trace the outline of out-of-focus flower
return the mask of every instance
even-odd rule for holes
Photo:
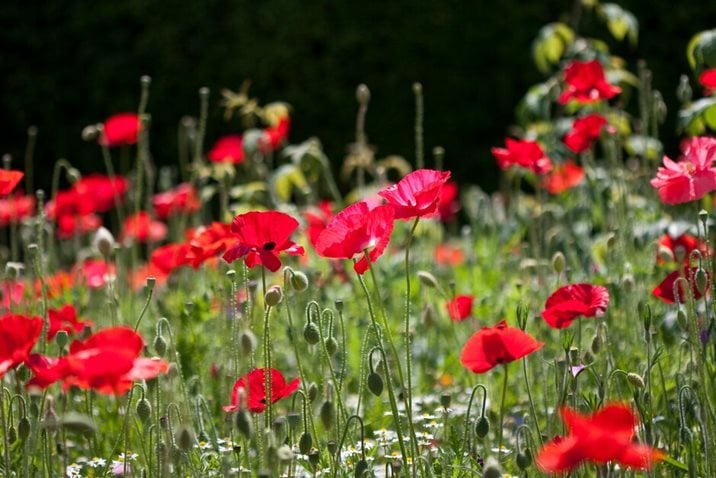
[[[262,368],[253,370],[236,381],[232,390],[231,399],[231,405],[223,406],[224,410],[228,412],[239,410],[245,407],[252,412],[257,413],[262,413],[265,409],[268,398],[265,384],[267,369],[270,374],[271,386],[270,397],[271,403],[275,403],[279,400],[287,397],[296,391],[299,386],[299,377],[287,383],[279,370]],[[239,403],[240,399],[240,391],[242,391],[245,397],[246,403]]]
[[[712,68],[703,71],[699,76],[699,82],[704,89],[705,95],[712,95],[716,90],[716,68]]]
[[[680,303],[686,302],[688,295],[685,289],[688,283],[688,293],[693,295],[694,300],[700,299],[704,295],[697,286],[696,275],[699,267],[684,267],[683,269],[674,271],[667,275],[653,290],[651,294],[669,304],[676,302],[677,298]],[[706,275],[707,283],[705,289],[709,289],[710,278],[707,272],[703,271]],[[680,281],[675,290],[676,281],[681,277],[687,282]]]
[[[132,145],[137,143],[139,131],[141,124],[139,116],[135,113],[119,113],[108,118],[103,125],[102,133],[99,138],[100,144],[104,145],[111,148],[124,145]]]
[[[716,156],[716,139],[705,137],[694,137],[687,142],[683,152],[683,158],[678,162],[674,162],[665,155],[663,159],[664,166],[658,169],[657,176],[650,181],[651,185],[657,189],[662,202],[666,204],[676,204],[699,200],[706,194],[716,189],[716,169],[712,164]]]
[[[18,224],[24,219],[33,215],[35,211],[35,206],[36,202],[34,197],[30,195],[18,195],[20,194],[5,198],[0,198],[0,227],[5,227],[11,224]]]
[[[86,325],[90,326],[94,325],[92,321],[85,321],[78,319],[77,312],[73,305],[68,304],[58,309],[49,309],[48,313],[50,325],[47,334],[47,339],[52,340],[61,329],[71,335],[75,333],[80,333]]]
[[[558,100],[560,104],[567,104],[571,99],[580,103],[592,103],[613,98],[622,91],[619,87],[611,84],[606,80],[603,65],[597,60],[584,62],[576,60],[570,63],[566,68],[564,74],[564,79],[566,87],[560,96]]]
[[[31,351],[38,339],[41,333],[43,325],[43,320],[39,317],[30,317],[9,313],[7,313],[0,318],[0,378],[8,371],[27,360]]]
[[[569,159],[563,164],[557,164],[551,173],[543,177],[542,186],[551,194],[559,194],[581,183],[585,176],[584,169]]]
[[[138,211],[140,212],[126,218],[122,229],[121,242],[131,241],[135,240],[139,242],[160,242],[166,237],[168,230],[167,226],[163,223],[152,219],[146,211]]]
[[[244,157],[243,142],[243,138],[239,135],[227,135],[218,139],[208,153],[208,158],[213,162],[227,162],[237,164],[243,161]]]
[[[467,294],[458,295],[449,301],[446,305],[449,315],[452,321],[463,321],[471,316],[474,300],[474,296]]]
[[[539,175],[547,174],[552,168],[552,162],[545,154],[543,150],[537,142],[532,140],[506,138],[505,142],[506,148],[492,147],[491,152],[496,159],[498,165],[503,171],[515,166],[529,170]]]
[[[594,113],[575,119],[571,130],[565,135],[564,140],[565,145],[574,153],[581,153],[591,148],[594,142],[600,137],[602,129],[607,124],[607,120],[601,115]]]
[[[152,199],[155,214],[158,219],[165,220],[173,216],[180,214],[189,214],[198,210],[201,206],[196,190],[190,183],[182,183],[173,189],[160,193],[154,195]]]
[[[577,283],[561,287],[551,294],[545,304],[545,308],[542,312],[542,317],[551,327],[559,329],[568,327],[577,317],[597,317],[603,315],[609,305],[609,292],[605,287],[586,283]]]
[[[0,168],[0,197],[6,196],[10,194],[24,177],[24,173],[20,171],[3,169]]]

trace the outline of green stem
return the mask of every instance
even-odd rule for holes
[[[503,365],[504,369],[503,381],[501,402],[500,405],[499,421],[498,438],[498,460],[502,452],[503,432],[503,426],[505,403],[507,389],[508,379],[508,369],[507,364]]]
[[[535,409],[534,402],[532,397],[530,383],[528,378],[526,360],[525,356],[522,361],[523,363],[523,370],[526,387],[528,397],[530,405],[530,409],[531,413],[537,432],[539,438],[540,444],[543,444],[543,439]]]
[[[263,332],[264,336],[264,381],[266,401],[265,420],[265,428],[269,430],[271,426],[272,402],[271,361],[269,318],[272,307],[266,304],[264,316],[264,328]]]
[[[419,222],[419,217],[416,217],[409,232],[406,244],[404,266],[405,270],[406,286],[404,312],[404,322],[406,365],[407,388],[405,394],[405,400],[406,412],[410,431],[411,443],[414,456],[417,456],[418,447],[412,415],[412,382],[411,359],[410,307],[411,284],[410,275],[410,249],[416,228]],[[414,460],[413,465],[413,473],[415,473],[415,468],[416,464]]]

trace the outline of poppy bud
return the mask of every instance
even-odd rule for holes
[[[17,437],[17,432],[14,426],[10,425],[7,431],[7,437],[8,441],[10,444],[14,444],[17,440],[18,436]]]
[[[687,316],[685,311],[681,308],[680,307],[677,311],[676,317],[677,321],[681,327],[685,329],[687,325]]]
[[[243,330],[240,334],[239,341],[241,354],[246,357],[250,355],[255,350],[257,341],[256,336],[249,330]]]
[[[308,432],[303,432],[299,439],[299,451],[303,454],[308,454],[312,447],[312,435]]]
[[[332,428],[334,421],[335,407],[332,401],[326,399],[323,403],[320,409],[319,414],[321,421],[323,425],[326,430],[330,430]]]
[[[595,334],[592,339],[591,346],[591,351],[596,355],[598,355],[602,348],[603,344],[603,340],[600,334]]]
[[[59,331],[58,331],[55,337],[55,341],[58,346],[61,350],[64,349],[68,342],[68,335],[66,331],[65,330],[61,330]]]
[[[697,290],[701,295],[705,295],[708,285],[708,277],[705,270],[700,266],[695,273],[695,283]]]
[[[251,419],[247,411],[242,409],[237,412],[235,418],[235,425],[237,429],[246,439],[250,439],[252,434],[252,424]]]
[[[136,413],[139,418],[143,424],[147,424],[151,418],[152,408],[150,403],[148,399],[142,398],[137,402],[136,409]]]
[[[475,432],[478,438],[483,439],[489,432],[490,426],[489,422],[485,416],[481,416],[477,421],[475,427]]]
[[[303,334],[304,338],[308,344],[313,345],[317,344],[320,340],[320,332],[317,325],[312,322],[307,322],[304,327]]]
[[[153,346],[156,352],[159,357],[165,357],[167,350],[167,343],[162,335],[157,335],[153,342]]]
[[[645,385],[644,379],[638,374],[632,372],[627,374],[627,379],[632,386],[637,389],[643,389]]]
[[[289,427],[294,428],[295,428],[300,424],[301,420],[301,416],[299,413],[295,412],[289,412],[287,415],[287,420]]]
[[[81,133],[82,140],[89,142],[93,142],[97,140],[99,136],[100,132],[100,128],[97,127],[97,125],[89,125],[84,127]]]
[[[356,98],[359,104],[364,106],[368,104],[370,100],[370,91],[366,84],[359,84],[356,90]]]
[[[554,271],[558,274],[560,274],[564,271],[566,264],[565,256],[561,251],[557,251],[552,258],[552,267]]]
[[[331,356],[335,355],[338,349],[338,343],[336,339],[332,336],[327,338],[326,338],[324,343],[325,343],[326,350],[330,356]]]
[[[181,426],[177,431],[175,435],[176,444],[181,451],[187,452],[191,450],[196,440],[194,433],[188,426]]]
[[[73,185],[78,182],[81,178],[81,173],[76,168],[72,167],[71,167],[67,169],[66,174],[67,179],[70,184]]]
[[[266,292],[264,298],[265,302],[268,306],[273,307],[277,306],[282,300],[283,296],[282,287],[275,285],[270,287]]]
[[[336,310],[340,313],[342,312],[344,307],[343,308],[344,304],[342,299],[336,299],[334,303]]]
[[[29,437],[31,429],[31,425],[30,421],[27,416],[23,416],[18,423],[18,435],[21,441],[25,441]]]
[[[420,270],[422,271],[418,271],[417,275],[419,279],[422,284],[428,287],[434,288],[438,288],[438,282],[434,275],[427,271]]]
[[[502,478],[502,470],[498,461],[498,460],[491,456],[485,461],[482,478]]]
[[[313,403],[317,397],[319,392],[318,387],[315,383],[311,383],[309,387],[308,386],[308,391],[307,395],[308,395],[309,402]]]
[[[425,326],[430,327],[434,325],[436,321],[435,320],[435,313],[434,309],[431,304],[425,304],[421,312],[421,319]]]
[[[515,459],[516,463],[520,470],[525,470],[530,466],[532,462],[531,458],[531,454],[528,448],[523,451],[517,453]]]
[[[360,459],[356,464],[354,471],[354,477],[357,478],[362,478],[368,471],[368,464],[366,460],[364,459]]]
[[[301,292],[307,289],[309,282],[308,278],[306,274],[300,271],[295,271],[291,276],[291,284],[294,290],[298,292]]]
[[[110,231],[104,227],[100,227],[95,234],[93,242],[95,249],[99,251],[102,256],[106,258],[110,257],[113,251],[115,242],[114,237]]]
[[[443,393],[440,397],[440,403],[444,409],[448,409],[450,407],[451,403],[451,395],[448,393]]]
[[[376,372],[370,372],[367,378],[367,382],[368,388],[371,393],[376,396],[380,396],[384,388],[384,384],[381,376]]]
[[[338,448],[338,443],[334,440],[328,440],[326,444],[329,454],[334,455],[335,455]]]

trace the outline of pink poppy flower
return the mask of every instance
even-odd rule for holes
[[[450,176],[450,172],[424,169],[419,169],[408,174],[397,183],[381,190],[378,194],[395,208],[395,218],[408,220],[413,218],[426,216],[435,213],[439,204],[441,189]]]
[[[651,185],[657,189],[662,202],[666,204],[677,204],[699,200],[706,194],[716,189],[716,169],[711,165],[716,157],[716,139],[705,137],[694,137],[689,140],[684,148],[682,161],[674,162],[665,155],[663,159],[664,167],[660,167],[655,178],[650,181]]]

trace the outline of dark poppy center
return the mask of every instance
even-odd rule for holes
[[[263,246],[263,249],[269,251],[273,250],[276,246],[275,242],[271,241],[268,241],[270,242],[266,242]]]

